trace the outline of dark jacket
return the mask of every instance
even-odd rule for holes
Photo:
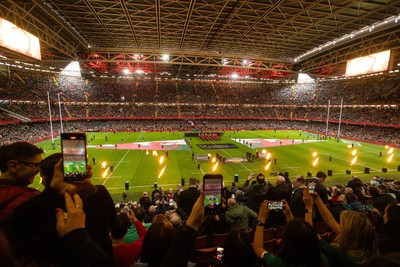
[[[262,184],[256,183],[252,184],[248,187],[249,182],[248,180],[247,180],[244,185],[244,189],[245,188],[247,187],[247,206],[254,211],[258,213],[262,202],[266,199],[267,199],[267,193],[270,186],[267,182],[261,183]]]
[[[179,201],[178,206],[183,209],[187,216],[189,216],[192,210],[193,206],[197,200],[200,195],[200,191],[195,187],[189,187],[189,188],[181,192],[179,199]]]
[[[300,188],[295,189],[292,195],[291,203],[290,204],[290,208],[292,213],[295,218],[304,219],[305,217],[305,206],[303,200],[303,195],[304,187]]]

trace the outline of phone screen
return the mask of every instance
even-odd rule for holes
[[[171,199],[169,199],[169,206],[172,207],[174,206],[174,201],[171,197]]]
[[[314,193],[315,189],[315,182],[311,182],[309,185],[308,189],[309,191],[309,193]]]
[[[70,182],[80,182],[87,178],[87,162],[86,139],[86,135],[82,133],[62,133],[61,136],[61,141],[63,160],[63,166],[64,180]]]
[[[205,198],[204,202],[205,212],[208,214],[214,214],[218,213],[221,209],[222,195],[222,189],[223,179],[222,175],[218,174],[206,174],[203,178],[203,190],[205,194]]]
[[[283,206],[283,202],[281,201],[269,201],[268,204],[269,209],[272,210],[282,210]]]

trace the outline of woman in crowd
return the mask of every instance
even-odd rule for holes
[[[257,257],[261,258],[265,266],[270,267],[303,266],[314,267],[325,266],[325,262],[323,256],[321,256],[317,234],[310,224],[302,220],[294,220],[289,207],[286,201],[283,201],[283,211],[288,221],[285,228],[284,236],[281,242],[281,248],[275,255],[265,250],[263,246],[264,225],[270,211],[267,199],[261,205],[258,218],[258,222],[254,237],[253,248]]]
[[[385,210],[383,217],[384,226],[383,226],[379,236],[379,246],[381,254],[386,254],[392,252],[400,252],[400,206],[399,204],[392,203],[387,206]]]
[[[314,202],[324,220],[337,236],[333,245],[330,244],[324,240],[320,240],[320,247],[325,256],[328,257],[329,265],[334,267],[353,266],[358,266],[366,264],[375,256],[378,255],[378,240],[372,223],[368,217],[364,214],[356,211],[348,210],[341,212],[340,217],[340,224],[336,222],[334,218],[328,209],[321,200],[317,193],[309,194],[307,187],[303,193],[303,200],[309,213],[312,210]],[[313,219],[306,215],[306,220],[309,222]]]

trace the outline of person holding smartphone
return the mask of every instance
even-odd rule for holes
[[[288,222],[286,225],[284,236],[281,242],[281,248],[278,253],[272,254],[264,249],[264,232],[265,222],[272,211],[270,209],[268,199],[262,203],[259,211],[257,227],[255,232],[253,244],[253,250],[257,257],[261,259],[264,265],[270,267],[300,266],[315,267],[319,267],[328,266],[321,255],[317,235],[315,231],[311,225],[303,220],[293,219],[289,206],[286,200],[282,200],[283,204],[283,211]]]

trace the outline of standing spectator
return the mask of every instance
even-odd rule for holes
[[[32,197],[40,193],[38,190],[26,187],[33,182],[35,177],[39,171],[39,165],[42,159],[43,150],[40,148],[27,142],[16,142],[8,145],[4,145],[0,147],[0,169],[1,173],[0,178],[0,219],[10,216],[15,208]]]
[[[198,189],[198,182],[196,178],[192,177],[189,180],[189,188],[181,192],[179,199],[178,207],[182,209],[186,214],[186,216],[189,216],[192,210],[193,206],[200,194],[200,192]]]
[[[258,214],[246,206],[242,205],[237,205],[236,200],[233,198],[229,198],[228,201],[228,208],[226,212],[225,213],[225,218],[226,222],[230,225],[231,229],[242,231],[248,231],[251,227],[251,229],[255,229],[256,222],[257,220]]]
[[[267,181],[265,181],[265,176],[261,173],[257,174],[251,174],[247,179],[243,187],[247,192],[247,206],[253,210],[253,211],[258,212],[259,209],[261,204],[267,197],[267,193],[270,186],[269,185]],[[256,178],[256,182],[249,185],[250,181],[254,178]]]
[[[297,177],[293,179],[292,184],[293,186],[293,190],[290,207],[294,218],[303,219],[304,219],[305,213],[305,206],[303,200],[303,192],[305,187],[305,181],[303,177],[304,176],[297,176]]]
[[[236,182],[233,181],[230,188],[229,189],[230,193],[236,195],[236,192],[238,189],[236,185]]]
[[[146,212],[147,212],[152,203],[151,202],[150,198],[148,196],[148,192],[144,191],[146,192],[143,192],[141,198],[140,196],[139,202],[140,206],[144,208]]]
[[[270,188],[267,194],[267,199],[270,201],[279,201],[286,200],[287,203],[290,203],[290,193],[291,195],[290,189],[287,185],[286,182],[285,177],[278,175],[277,177],[276,175],[276,180],[272,187]],[[276,211],[270,213],[269,216],[267,227],[274,227],[281,226],[285,225],[285,216],[282,210],[274,210]]]
[[[86,228],[91,236],[108,255],[110,259],[113,259],[112,245],[109,236],[109,228],[115,223],[116,217],[116,211],[114,203],[107,189],[102,185],[94,185],[89,182],[86,182],[84,187],[78,191],[79,196],[81,197],[84,205],[83,210],[86,215]],[[43,179],[45,188],[49,188],[54,174],[54,167],[62,158],[62,153],[55,153],[43,159],[43,160],[40,164],[40,174]]]
[[[326,188],[324,184],[323,184],[327,177],[326,173],[321,171],[318,171],[316,174],[316,178],[317,178],[315,182],[316,182],[315,191],[320,197],[324,204],[327,204],[328,202],[328,196]]]

